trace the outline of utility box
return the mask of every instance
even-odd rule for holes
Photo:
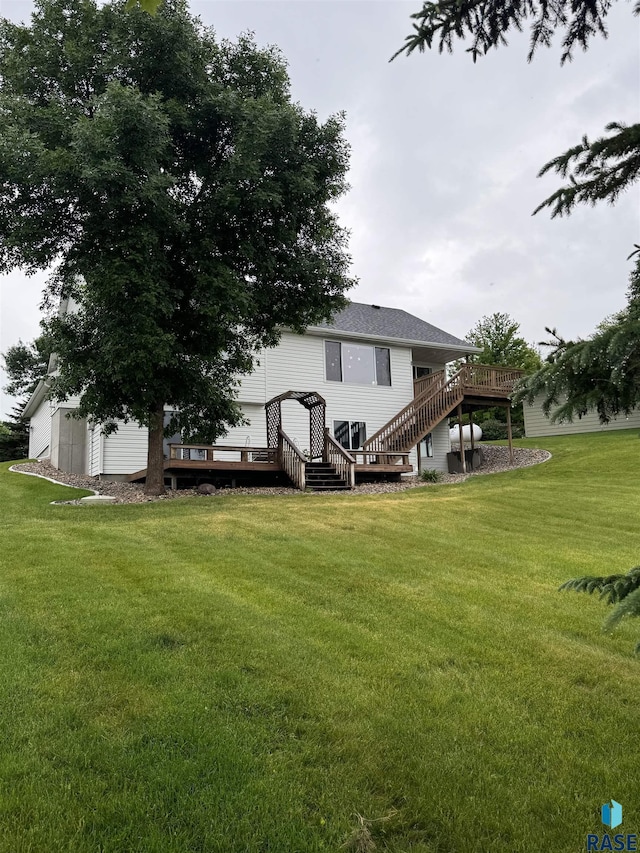
[[[473,450],[465,448],[465,459],[467,472],[475,470],[479,468],[483,461],[484,455],[481,448],[473,448]],[[463,473],[460,450],[453,450],[447,454],[447,458],[448,472],[452,474]]]

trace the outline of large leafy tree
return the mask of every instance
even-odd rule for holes
[[[465,336],[465,340],[482,349],[482,353],[471,355],[470,360],[481,364],[500,365],[520,368],[530,373],[542,366],[540,355],[536,348],[528,344],[520,333],[520,324],[506,313],[498,312],[491,315],[483,317]]]
[[[37,0],[30,27],[0,23],[0,271],[20,266],[29,271],[57,264],[47,291],[50,306],[60,300],[68,307],[44,325],[59,359],[50,394],[60,399],[80,394],[79,416],[93,416],[111,430],[114,419],[133,420],[149,428],[147,492],[163,491],[163,406],[178,410],[167,428],[213,440],[242,418],[234,397],[239,375],[251,370],[257,350],[277,343],[282,326],[301,331],[343,304],[343,293],[350,285],[345,233],[338,225],[330,204],[344,192],[348,156],[341,115],[323,122],[291,101],[285,63],[276,48],[259,49],[250,36],[222,43],[189,14],[182,0],[166,0],[155,16],[117,2],[100,6],[93,0]]]

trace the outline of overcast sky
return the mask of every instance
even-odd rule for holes
[[[402,308],[462,338],[481,317],[499,311],[511,314],[530,343],[545,339],[544,326],[556,326],[565,337],[588,336],[600,320],[623,307],[631,263],[625,259],[640,240],[640,186],[633,189],[614,207],[581,208],[569,218],[552,220],[545,211],[532,218],[532,210],[561,183],[554,176],[536,177],[541,165],[587,136],[600,136],[607,121],[637,122],[640,106],[640,24],[629,1],[616,3],[609,17],[610,39],[596,39],[587,53],[577,53],[572,63],[560,68],[560,48],[544,49],[527,65],[528,34],[512,34],[508,44],[474,64],[461,47],[453,55],[417,54],[387,62],[410,29],[410,13],[419,9],[419,1],[324,0],[194,1],[191,8],[223,38],[253,29],[260,44],[277,44],[288,61],[294,99],[323,117],[344,110],[351,151],[350,190],[338,205],[341,222],[351,231],[350,252],[359,285],[349,294],[353,300]],[[0,278],[0,350],[37,335],[41,294],[45,275],[29,278],[17,271]],[[20,22],[29,18],[30,0],[0,0],[0,15]],[[2,394],[2,412],[14,402]]]

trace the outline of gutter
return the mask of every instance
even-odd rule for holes
[[[30,418],[44,398],[45,398],[46,392],[49,386],[46,379],[41,379],[38,383],[26,405],[22,411],[21,416],[24,418]]]
[[[416,340],[377,335],[368,333],[354,332],[331,328],[317,327],[308,327],[304,333],[319,336],[329,337],[333,336],[366,340],[371,340],[406,346],[419,347],[425,347],[442,350],[450,350],[464,354],[480,353],[483,349],[467,344],[441,343],[422,340]]]

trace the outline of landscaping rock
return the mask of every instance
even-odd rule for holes
[[[203,483],[199,485],[197,490],[199,494],[204,495],[212,495],[216,493],[217,489],[213,484],[207,483]]]
[[[417,487],[437,488],[443,484],[461,483],[469,477],[508,471],[541,463],[549,459],[552,454],[540,449],[514,448],[514,467],[510,466],[508,446],[486,445],[482,447],[484,457],[481,467],[468,474],[444,474],[438,483],[426,483],[417,476],[404,477],[400,482],[378,482],[362,484],[350,491],[302,493],[292,487],[287,486],[226,488],[214,491],[219,497],[235,495],[299,495],[304,494],[306,498],[313,499],[325,494],[339,494],[348,500],[350,495],[394,493]],[[93,477],[65,473],[54,468],[47,461],[17,464],[12,466],[13,470],[45,477],[61,484],[80,488],[100,491],[100,497],[111,496],[115,503],[138,503],[178,499],[182,497],[193,497],[203,493],[196,489],[180,490],[168,490],[165,495],[153,497],[144,494],[143,486],[137,484],[102,481]],[[65,503],[81,504],[81,499]],[[210,488],[212,484],[201,484]]]

